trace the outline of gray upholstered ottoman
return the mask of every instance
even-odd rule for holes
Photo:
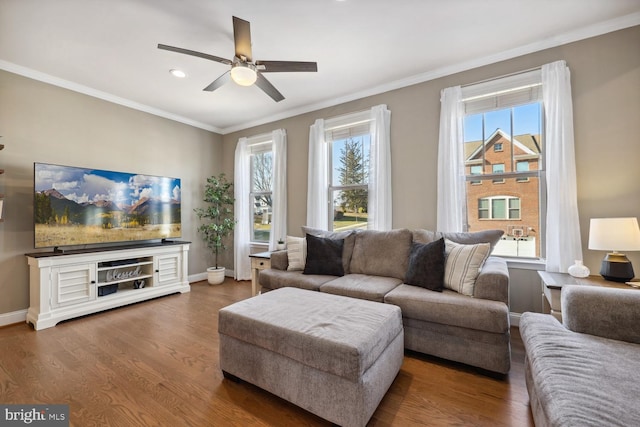
[[[219,311],[220,365],[226,377],[236,377],[258,386],[323,418],[342,426],[365,426],[399,371],[403,361],[404,348],[401,312],[397,306],[293,288],[281,288],[225,307]]]

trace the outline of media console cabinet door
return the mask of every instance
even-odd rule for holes
[[[155,257],[156,264],[155,268],[156,276],[156,285],[159,286],[169,283],[174,283],[180,280],[182,275],[182,253],[171,253],[164,255],[159,255]]]
[[[96,299],[95,272],[95,264],[79,264],[56,267],[51,268],[52,292],[52,299],[51,303],[52,307],[59,307],[88,302]]]

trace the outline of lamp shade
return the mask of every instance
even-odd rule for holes
[[[592,250],[621,251],[640,251],[640,230],[637,218],[633,217],[627,218],[592,218],[590,222],[589,242],[588,247]]]

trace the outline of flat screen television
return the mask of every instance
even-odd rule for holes
[[[164,177],[41,163],[34,163],[34,220],[35,248],[43,248],[155,240],[181,237],[181,183],[179,178]]]

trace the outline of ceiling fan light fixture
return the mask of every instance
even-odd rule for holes
[[[256,82],[257,78],[257,73],[256,68],[253,64],[247,63],[241,63],[239,62],[234,64],[231,70],[231,77],[233,81],[237,84],[241,86],[251,86]]]

